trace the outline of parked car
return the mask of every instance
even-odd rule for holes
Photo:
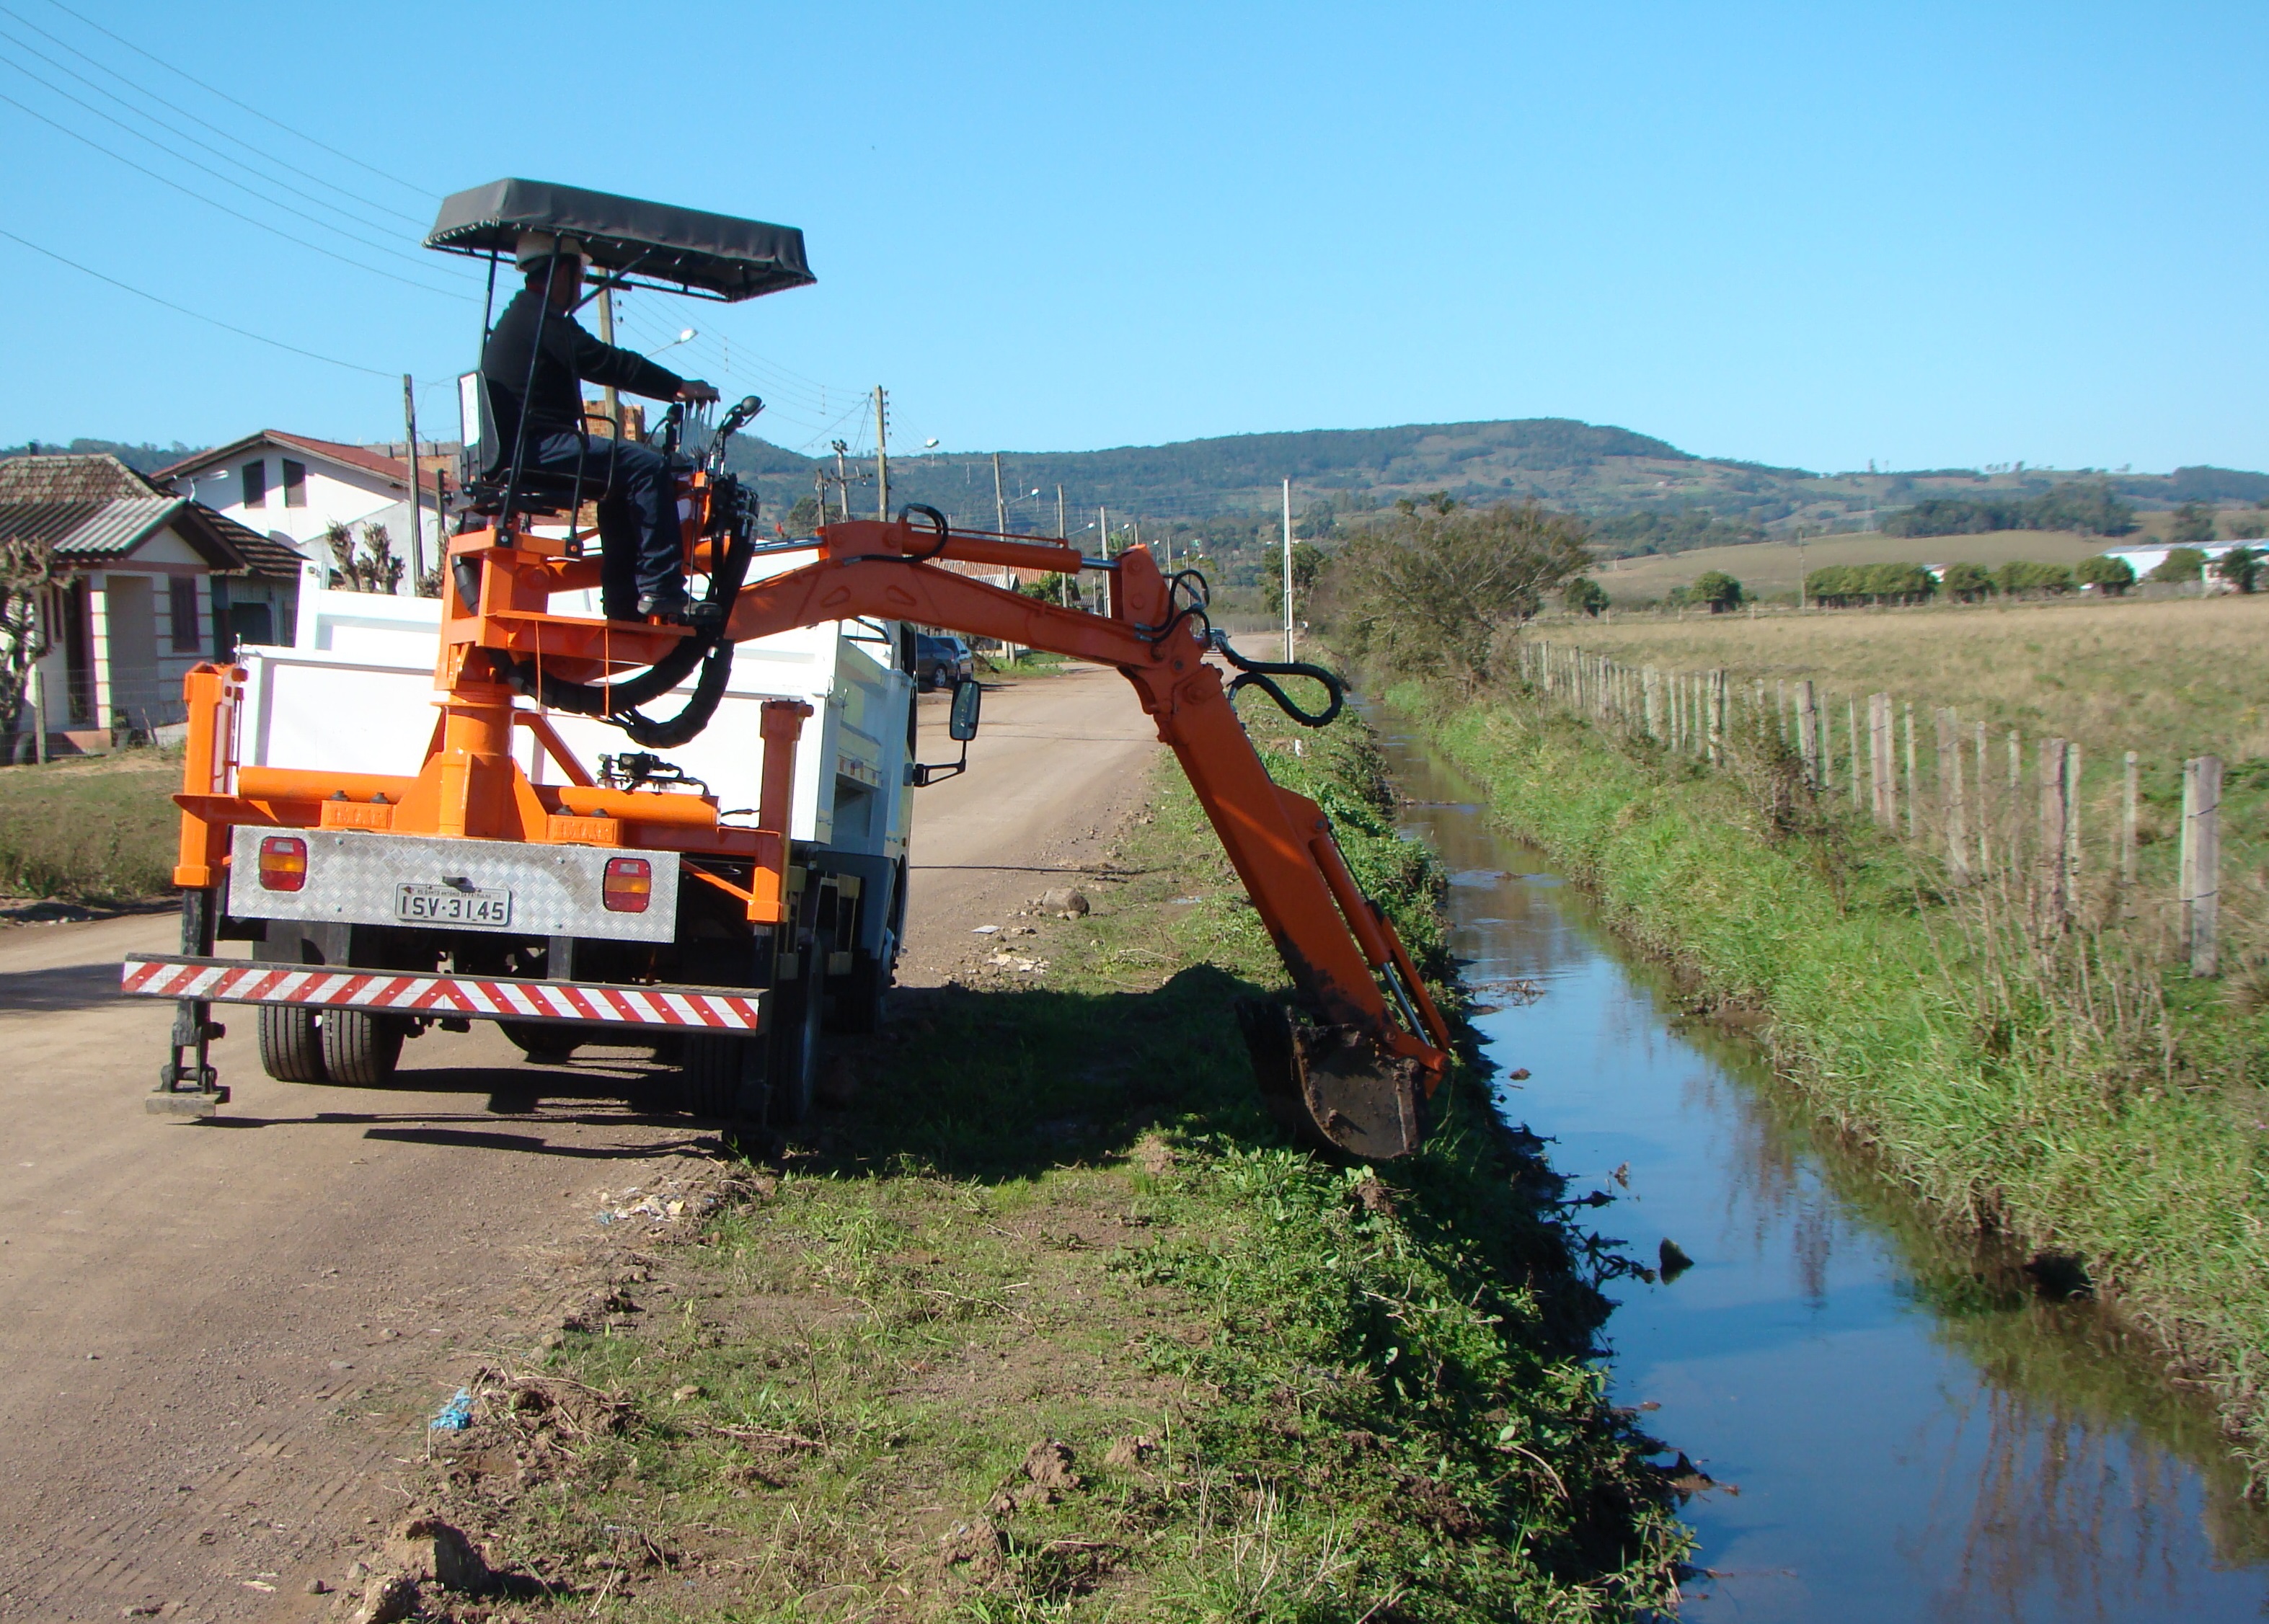
[[[974,655],[964,639],[954,636],[920,634],[917,637],[915,674],[920,687],[925,690],[950,684],[974,675]]]

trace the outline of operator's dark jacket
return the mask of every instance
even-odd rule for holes
[[[579,432],[583,427],[581,382],[586,381],[655,399],[673,399],[684,380],[636,352],[609,346],[585,331],[570,315],[545,311],[543,324],[543,352],[536,364],[531,398],[529,443],[532,447],[549,434]],[[509,458],[518,432],[522,390],[528,381],[530,354],[544,300],[540,288],[524,288],[509,303],[490,335],[482,356],[481,373],[487,380],[501,457]]]

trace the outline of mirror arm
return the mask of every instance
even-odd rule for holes
[[[955,764],[913,764],[910,768],[911,782],[915,788],[924,787],[966,771],[968,768],[967,744],[964,741],[960,759]]]

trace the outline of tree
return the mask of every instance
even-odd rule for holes
[[[388,595],[397,594],[405,572],[405,563],[393,553],[389,531],[382,522],[365,523],[359,541],[349,526],[334,520],[327,526],[324,539],[336,561],[331,583],[333,590]]]
[[[1570,581],[1563,592],[1563,603],[1572,611],[1594,618],[1609,606],[1610,600],[1606,591],[1586,575]]]
[[[2147,579],[2154,582],[2177,583],[2201,579],[2207,556],[2199,548],[2180,545],[2170,550],[2159,564],[2150,572]]]
[[[1937,591],[1937,581],[1925,568],[1918,564],[1889,562],[1868,566],[1863,572],[1859,590],[1876,603],[1915,603],[1925,602]]]
[[[2105,595],[2123,595],[2136,579],[2132,565],[2125,559],[2105,555],[2096,555],[2082,560],[2076,567],[2077,579],[2084,585],[2092,587]]]
[[[2199,502],[2185,502],[2176,509],[2169,530],[2169,539],[2179,545],[2212,542],[2215,537],[2215,516],[2214,508]]]
[[[2077,584],[2071,566],[2062,565],[2019,560],[2005,564],[1997,573],[1997,583],[2003,596],[2016,597],[2030,592],[2058,595],[2074,591]]]
[[[1322,550],[1307,542],[1295,540],[1291,550],[1291,573],[1293,591],[1296,602],[1305,599],[1310,594],[1328,557]]]
[[[1703,573],[1690,585],[1689,602],[1707,605],[1712,614],[1727,612],[1739,608],[1745,599],[1741,582],[1724,572],[1712,570]]]
[[[2258,540],[2269,535],[2269,513],[2256,510],[2232,514],[2228,528],[2232,539]]]
[[[2230,548],[2215,559],[2213,567],[2216,575],[2227,581],[2239,593],[2251,594],[2256,591],[2262,568],[2263,550],[2241,545]]]
[[[1076,578],[1061,573],[1052,572],[1021,583],[1017,588],[1019,594],[1040,602],[1061,605],[1081,606],[1083,602]]]
[[[791,536],[809,536],[814,533],[820,521],[819,507],[817,497],[806,495],[798,498],[791,507],[785,520],[785,528]]]
[[[14,735],[18,714],[25,702],[31,668],[48,653],[50,630],[43,606],[48,596],[68,574],[45,541],[11,538],[0,542],[0,734]]]
[[[1997,588],[1992,573],[1983,566],[1975,563],[1959,562],[1946,565],[1939,580],[1939,587],[1949,596],[1962,602],[1977,602],[1992,596]]]
[[[1329,590],[1343,609],[1339,619],[1351,654],[1378,653],[1393,666],[1414,675],[1449,678],[1470,687],[1488,679],[1494,646],[1500,632],[1534,616],[1548,594],[1583,571],[1591,563],[1583,521],[1531,503],[1479,509],[1417,506],[1354,540],[1336,555],[1330,570]]]

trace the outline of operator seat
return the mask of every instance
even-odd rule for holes
[[[460,478],[469,512],[488,518],[500,513],[513,481],[509,462],[514,447],[500,435],[487,380],[477,372],[462,374],[459,379],[463,446]],[[588,469],[579,482],[576,476],[528,469],[521,472],[514,501],[516,514],[551,517],[573,511],[580,500],[595,499],[605,491],[612,463],[602,445],[593,448]]]

